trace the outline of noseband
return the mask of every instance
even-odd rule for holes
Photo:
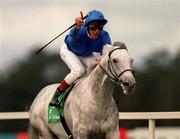
[[[100,68],[107,74],[105,75],[109,75],[107,76],[118,84],[122,83],[124,81],[120,80],[119,81],[119,77],[123,75],[125,72],[129,71],[133,73],[133,70],[131,69],[126,69],[124,70],[118,75],[116,72],[111,59],[111,54],[115,51],[119,49],[126,49],[127,51],[127,49],[123,47],[124,48],[118,47],[109,52],[108,57],[109,57],[108,60],[108,70],[110,71],[111,75],[99,64]]]

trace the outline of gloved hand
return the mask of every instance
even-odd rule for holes
[[[77,17],[75,18],[76,28],[80,28],[82,24],[84,24],[83,14],[81,10],[80,12],[80,17]]]

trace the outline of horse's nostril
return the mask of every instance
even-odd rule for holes
[[[127,82],[123,82],[124,87],[125,86],[129,86],[129,83]]]

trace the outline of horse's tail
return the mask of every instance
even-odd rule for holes
[[[39,139],[38,132],[38,130],[30,124],[29,123],[28,134],[28,139]]]

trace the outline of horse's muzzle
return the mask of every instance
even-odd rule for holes
[[[122,88],[124,94],[129,95],[133,94],[135,90],[136,84],[135,80],[132,84],[132,81],[131,83],[127,82],[121,82],[120,85]]]

